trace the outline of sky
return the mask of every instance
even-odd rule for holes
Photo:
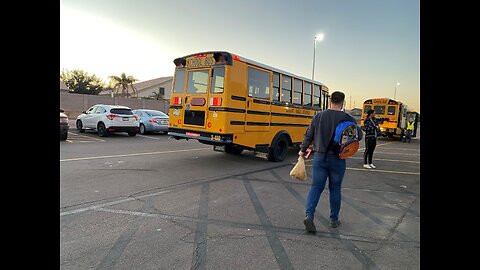
[[[60,0],[60,71],[80,69],[109,82],[108,75],[119,75],[124,72],[142,81],[173,75],[175,68],[173,62],[175,58],[199,52],[222,50],[307,78],[312,78],[313,58],[315,49],[315,71],[314,78],[327,86],[331,92],[339,90],[346,94],[346,108],[360,107],[366,99],[381,97],[394,98],[403,102],[411,109],[420,112],[420,29],[419,0],[246,0],[239,1],[213,0]],[[324,40],[314,42],[315,35],[324,33]]]

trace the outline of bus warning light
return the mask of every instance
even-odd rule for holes
[[[180,97],[174,97],[173,101],[174,105],[180,105],[182,101],[182,98]]]
[[[211,98],[210,99],[210,106],[221,106],[222,104],[222,98],[220,97],[213,97]]]

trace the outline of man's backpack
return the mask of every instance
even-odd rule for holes
[[[338,124],[335,130],[333,141],[333,146],[332,150],[339,155],[340,159],[345,159],[349,157],[354,155],[358,150],[359,146],[359,142],[363,136],[361,129],[357,127],[356,123],[349,121],[343,121],[339,124]]]

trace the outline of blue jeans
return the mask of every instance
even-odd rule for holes
[[[314,218],[314,214],[322,192],[326,184],[327,177],[329,178],[330,206],[330,219],[336,221],[337,221],[341,205],[341,186],[346,168],[346,162],[345,160],[333,155],[317,154],[316,152],[313,162],[313,178],[311,186],[307,196],[306,207],[306,216]]]

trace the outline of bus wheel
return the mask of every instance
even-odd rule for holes
[[[242,153],[243,151],[243,149],[236,147],[232,145],[225,145],[225,151],[226,153],[238,155]]]
[[[271,147],[270,148],[268,158],[270,161],[279,162],[283,161],[286,157],[288,152],[288,141],[285,136],[280,136],[278,139],[273,142]]]

